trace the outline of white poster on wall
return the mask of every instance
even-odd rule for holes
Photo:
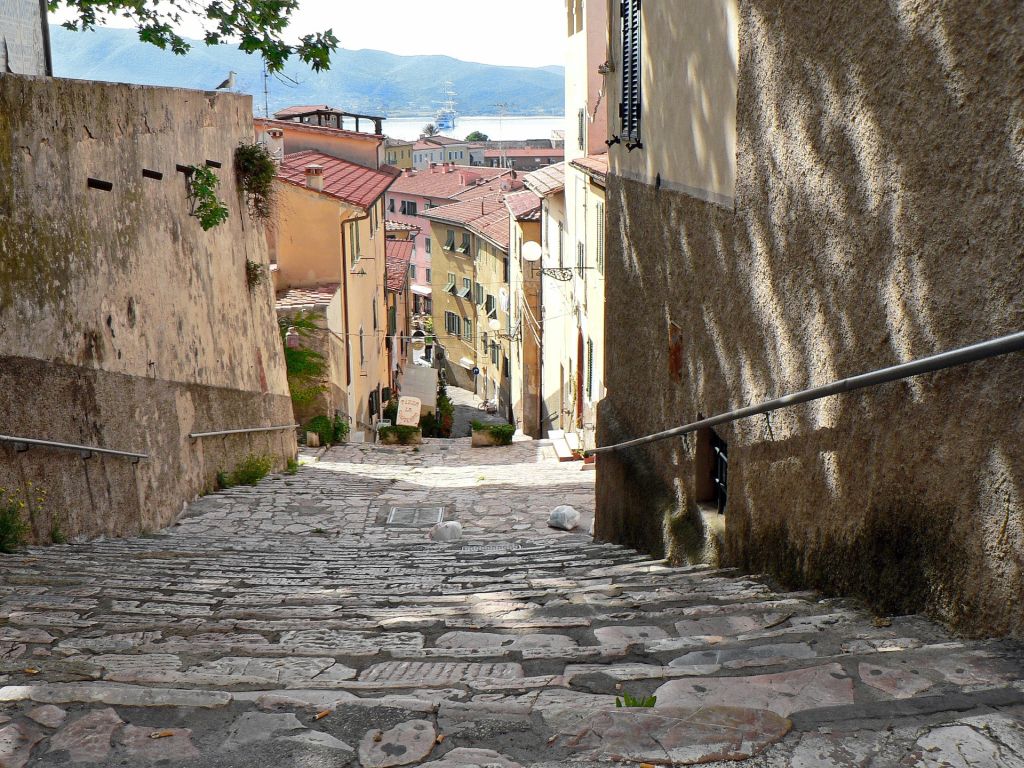
[[[419,426],[422,403],[419,398],[403,396],[399,399],[397,421],[397,425],[415,427]]]

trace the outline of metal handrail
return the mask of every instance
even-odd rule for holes
[[[243,429],[225,430],[212,432],[196,433],[190,433],[188,437],[194,439],[205,437],[220,436],[236,434],[241,434],[276,431],[299,428],[300,424],[292,424],[290,425],[285,425],[268,427]]]
[[[85,458],[92,454],[100,454],[130,458],[135,462],[141,459],[149,459],[148,454],[114,450],[96,447],[45,440],[4,435],[0,435],[0,443],[7,443],[14,444],[16,449],[20,446],[25,446],[26,451],[28,446],[39,446],[79,452]]]
[[[1024,331],[995,339],[893,366],[846,378],[824,385],[804,390],[762,403],[708,418],[679,427],[639,438],[586,451],[586,455],[594,455],[656,442],[718,425],[843,393],[849,392],[1015,352],[1024,351]]]

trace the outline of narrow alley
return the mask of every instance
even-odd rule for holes
[[[1024,766],[1020,651],[1010,643],[956,641],[924,618],[875,618],[851,602],[776,591],[757,578],[700,567],[673,569],[623,548],[591,540],[594,474],[556,461],[544,441],[474,451],[467,440],[431,440],[419,449],[351,445],[308,456],[298,472],[201,498],[170,529],[133,539],[39,548],[2,560],[0,766],[139,765],[162,761],[192,766],[514,766],[736,764],[759,766]],[[546,526],[551,508],[568,503],[584,513],[580,528],[567,533]],[[436,544],[426,534],[439,519],[457,519],[465,528],[460,542]]]

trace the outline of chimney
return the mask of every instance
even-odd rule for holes
[[[437,163],[435,162],[431,162],[429,166],[431,173],[436,173],[437,171]]]
[[[323,166],[316,164],[305,165],[305,176],[306,186],[311,189],[317,191],[322,191],[324,187],[324,181],[323,176],[324,170]]]
[[[460,186],[466,186],[467,182],[467,176],[464,171],[459,173],[459,182]]]
[[[284,154],[284,131],[277,128],[272,128],[265,132],[265,145],[268,151],[278,164],[283,160]]]
[[[409,177],[411,177],[415,175],[415,170],[412,168],[408,168],[410,169],[405,169],[403,172],[404,176]]]

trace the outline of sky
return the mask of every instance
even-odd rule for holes
[[[564,0],[379,0],[375,2],[355,2],[351,0],[300,0],[300,8],[294,15],[285,38],[293,41],[300,35],[332,28],[344,48],[382,50],[402,55],[441,54],[468,61],[499,65],[540,66],[564,63],[565,30]],[[186,37],[199,37],[200,26],[193,22],[182,29]],[[68,17],[59,11],[50,20],[60,22]],[[119,20],[113,20],[109,26],[128,26]]]

